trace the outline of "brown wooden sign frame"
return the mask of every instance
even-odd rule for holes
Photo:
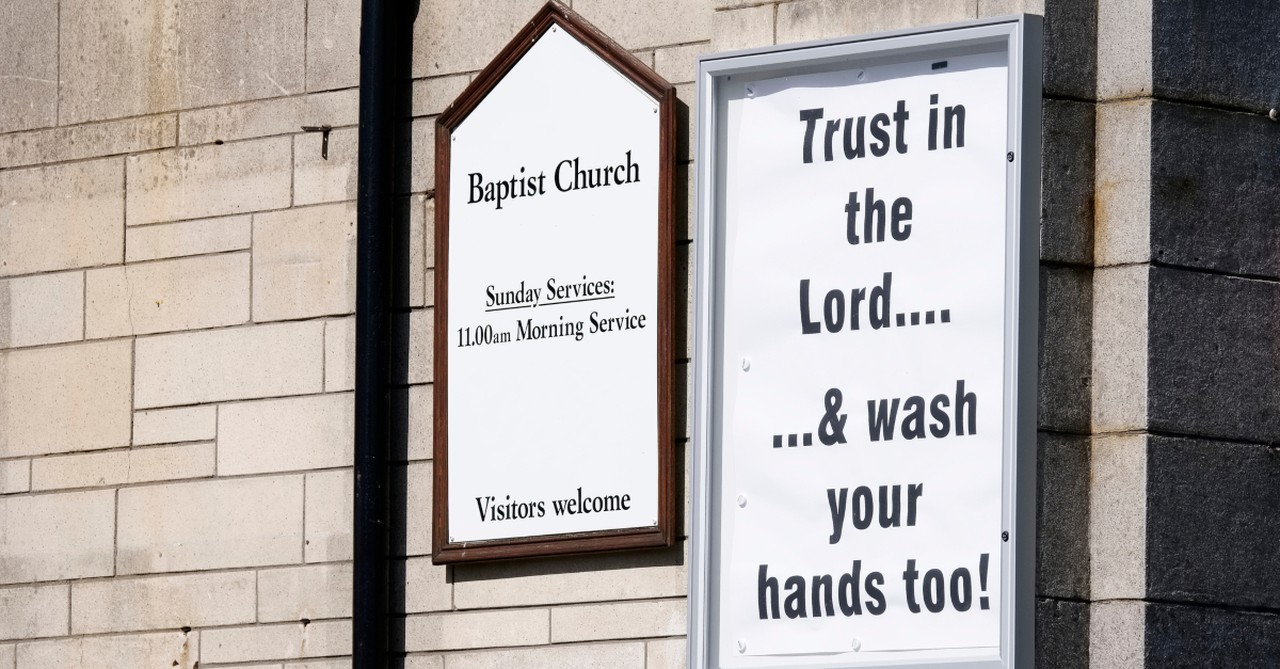
[[[553,0],[543,7],[437,120],[435,150],[435,226],[434,417],[433,527],[432,538],[433,562],[440,564],[669,546],[673,543],[677,513],[674,482],[672,396],[674,322],[673,295],[673,190],[676,114],[675,88],[635,57],[568,8]],[[448,511],[449,462],[448,291],[449,269],[449,204],[451,133],[465,120],[546,31],[558,25],[658,102],[659,108],[658,228],[656,341],[658,494],[658,517],[656,526],[454,543],[449,540]]]

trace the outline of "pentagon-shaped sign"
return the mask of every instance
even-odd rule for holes
[[[672,347],[672,179],[675,115],[674,87],[564,6],[553,2],[543,8],[440,118],[437,125],[436,266],[434,353],[434,561],[442,563],[671,545],[674,523],[671,399]]]

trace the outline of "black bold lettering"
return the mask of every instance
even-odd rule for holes
[[[924,605],[930,612],[935,613],[941,612],[945,607],[944,584],[945,577],[939,569],[930,569],[925,574],[922,583]]]
[[[890,486],[881,485],[879,489],[879,523],[882,528],[898,527],[901,523],[901,485],[892,485],[892,495],[890,495]]]
[[[776,578],[767,576],[768,566],[762,563],[759,567],[758,580],[758,598],[759,616],[762,620],[771,618],[779,619],[779,601],[778,582]]]
[[[919,575],[915,568],[916,560],[908,559],[906,568],[903,573],[907,606],[911,613],[920,613],[920,607],[916,600],[915,583]]]
[[[849,194],[849,199],[843,210],[847,213],[847,222],[846,237],[849,244],[856,246],[859,242],[856,223],[857,219],[857,214],[861,209],[856,192],[851,191]]]
[[[873,156],[880,157],[886,155],[889,151],[891,146],[889,133],[885,128],[890,124],[890,119],[888,115],[883,113],[878,113],[871,118],[871,135],[877,139],[871,144],[870,149]]]
[[[908,503],[907,526],[916,526],[917,501],[923,494],[923,483],[908,484]]]
[[[867,188],[864,209],[864,223],[863,238],[868,243],[885,241],[886,214],[884,202],[875,198],[874,188]]]
[[[965,393],[964,380],[958,380],[957,385],[955,405],[955,423],[957,434],[963,437],[966,433],[965,419],[967,411],[968,434],[976,434],[976,405],[977,401],[976,394],[971,392]]]
[[[814,576],[811,588],[811,609],[813,617],[822,617],[824,614],[829,617],[834,616],[834,611],[832,587],[833,580],[831,575]]]
[[[950,431],[950,417],[945,410],[950,404],[949,398],[944,394],[939,394],[932,399],[930,411],[934,421],[929,430],[935,438],[942,438],[947,436]]]
[[[853,137],[853,128],[854,124],[852,118],[846,119],[843,133],[845,157],[850,160],[865,157],[864,133],[865,125],[865,116],[859,116],[856,121],[856,143]]]
[[[904,99],[897,101],[896,111],[893,116],[896,132],[896,149],[899,154],[905,154],[907,151],[907,145],[905,141],[905,123],[909,117],[909,113],[906,111]]]
[[[867,529],[871,525],[874,513],[873,504],[873,495],[869,487],[865,486],[860,486],[854,490],[853,497],[853,513],[851,519],[852,523],[856,529],[861,530]]]
[[[847,488],[841,488],[838,494],[835,489],[828,489],[827,493],[831,514],[833,529],[832,533],[829,538],[829,544],[835,544],[840,540],[847,508]]]
[[[938,102],[938,95],[933,93],[930,97],[931,107],[929,113],[928,142],[928,150],[932,151],[937,149],[937,130],[938,122],[936,106]]]
[[[906,439],[911,440],[925,437],[924,414],[925,404],[923,398],[919,396],[911,396],[904,402],[903,409],[907,412],[902,425],[903,434]]]
[[[891,223],[891,233],[894,239],[898,241],[904,241],[910,237],[912,225],[906,222],[912,220],[912,204],[911,200],[905,197],[900,197],[895,200],[892,206]]]
[[[859,592],[861,576],[861,560],[853,560],[851,573],[842,574],[839,580],[839,605],[844,616],[862,615],[862,606]]]
[[[898,397],[891,400],[867,400],[869,421],[870,441],[893,440],[896,424],[896,419],[899,403]]]
[[[827,162],[834,160],[834,136],[839,127],[840,119],[834,119],[827,122],[826,127],[824,147],[824,157]]]
[[[803,145],[803,163],[812,163],[812,143],[817,120],[823,118],[823,108],[801,110],[799,113],[800,120],[806,123]]]
[[[860,304],[866,299],[866,288],[858,288],[850,290],[850,304],[849,308],[850,318],[850,330],[858,330],[860,326],[859,318],[860,308]]]
[[[785,587],[789,592],[783,604],[784,612],[787,617],[792,619],[807,617],[805,606],[805,580],[799,576],[790,576],[785,583]]]
[[[800,298],[800,317],[802,328],[802,334],[812,334],[820,332],[820,324],[810,318],[809,304],[809,279],[802,279],[799,286]]]
[[[845,308],[844,295],[840,290],[835,289],[828,292],[824,300],[824,319],[826,327],[829,332],[837,332],[841,330],[844,322]]]
[[[952,575],[950,582],[950,591],[952,606],[958,611],[962,612],[966,611],[971,607],[972,601],[972,580],[969,572],[967,568],[958,568]]]
[[[948,106],[944,112],[944,148],[962,148],[965,143],[965,107],[962,105]]]
[[[870,572],[866,580],[865,589],[870,599],[866,601],[867,611],[873,615],[880,615],[884,613],[886,609],[886,600],[880,588],[884,583],[884,578],[882,574],[878,572]]]
[[[890,325],[890,303],[892,272],[884,272],[882,286],[872,287],[869,305],[869,318],[872,329],[881,329]]]

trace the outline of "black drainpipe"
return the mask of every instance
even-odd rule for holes
[[[353,588],[353,669],[382,669],[387,666],[388,626],[389,478],[388,465],[390,293],[392,264],[391,250],[393,203],[395,69],[393,65],[395,0],[362,0],[361,19],[358,158],[356,338],[354,443]]]

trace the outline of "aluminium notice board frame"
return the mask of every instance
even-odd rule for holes
[[[674,87],[564,4],[551,0],[522,28],[437,120],[435,139],[435,277],[432,555],[441,564],[671,546],[676,522],[672,421],[674,172],[676,99]],[[591,528],[566,530],[555,503],[592,511],[591,486],[606,467],[611,481],[624,480],[637,500],[618,494],[597,498]],[[455,511],[503,529],[477,539],[455,531]],[[451,486],[459,486],[461,476],[491,494],[450,505]],[[451,404],[464,394],[489,412],[464,414],[466,424],[450,422]],[[512,387],[519,387],[540,415],[515,412]],[[527,486],[518,491],[488,484],[494,474]],[[467,350],[470,373],[458,374],[452,354]],[[574,299],[556,299],[550,280],[563,290],[583,291]],[[483,132],[466,130],[487,104]],[[604,168],[593,168],[604,150],[619,149]],[[464,207],[487,209],[488,218],[462,217]],[[524,331],[509,314],[536,314]],[[596,328],[595,304],[613,329]],[[543,479],[574,484],[550,493]],[[456,449],[467,449],[470,464],[463,470]],[[602,405],[614,422],[600,431]],[[560,524],[527,531],[539,519]],[[625,366],[626,375],[592,378]],[[485,296],[518,301],[480,304]],[[557,389],[567,389],[567,401],[555,403]],[[492,358],[476,365],[474,350]],[[470,240],[459,258],[461,233]],[[458,284],[464,268],[472,283]],[[618,474],[628,464],[638,472]],[[625,464],[603,465],[610,457]]]
[[[695,321],[693,365],[695,378],[692,437],[694,448],[691,467],[692,503],[689,640],[689,666],[695,668],[748,667],[833,669],[847,667],[938,667],[974,669],[1010,668],[1029,669],[1034,665],[1035,500],[1038,271],[1041,160],[1040,155],[1042,18],[1030,14],[957,23],[920,30],[900,31],[811,43],[706,55],[700,58],[698,78],[697,226],[695,240]],[[726,384],[766,366],[770,360],[749,359],[746,352],[726,350],[726,337],[743,338],[742,332],[753,330],[744,324],[760,323],[739,318],[732,327],[726,327],[726,304],[732,304],[734,285],[726,276],[744,254],[737,227],[744,216],[759,214],[734,209],[733,198],[743,198],[743,191],[753,194],[760,189],[742,185],[741,173],[757,168],[743,161],[739,144],[756,140],[743,130],[744,100],[763,97],[767,91],[786,91],[789,81],[808,81],[814,90],[829,86],[862,84],[863,71],[904,72],[892,68],[923,63],[923,72],[960,65],[975,54],[993,54],[1002,59],[1007,72],[1002,94],[1007,93],[1007,125],[997,128],[1008,145],[996,148],[1002,155],[1007,147],[1007,161],[999,187],[1004,189],[1002,202],[992,205],[1004,214],[995,251],[1003,269],[1001,285],[988,299],[994,303],[997,359],[1003,361],[994,384],[1000,396],[992,398],[1000,407],[996,441],[998,446],[993,466],[998,489],[990,491],[998,519],[981,526],[1002,527],[1001,537],[983,537],[995,546],[994,609],[999,624],[987,627],[992,642],[980,648],[938,645],[911,646],[911,638],[886,652],[867,652],[878,650],[854,637],[850,648],[847,635],[843,652],[819,646],[807,652],[788,639],[765,639],[767,646],[773,643],[773,650],[759,651],[757,640],[741,636],[726,639],[726,620],[749,608],[748,617],[755,617],[758,597],[759,617],[765,625],[804,621],[787,621],[797,607],[802,618],[809,599],[789,599],[790,581],[784,581],[785,571],[766,586],[765,565],[761,564],[758,583],[754,571],[749,576],[748,597],[739,598],[736,612],[725,605],[733,601],[725,591],[748,581],[725,572],[737,553],[752,550],[744,544],[726,543],[726,535],[734,537],[734,523],[744,526],[733,514],[756,509],[762,497],[754,491],[737,494],[739,489],[725,489],[738,483],[743,460],[741,430],[730,421],[755,421],[754,415],[744,420],[726,400]],[[795,122],[788,131],[795,131],[794,170],[809,168],[809,161],[822,162],[823,138],[825,133],[827,161],[841,161],[841,132],[823,125],[834,122],[834,117],[856,116],[861,110],[838,114],[829,109],[817,122],[810,121],[806,152],[811,149],[801,165],[800,152],[806,109],[798,120],[791,109],[775,123]],[[852,314],[853,325],[845,331],[836,332],[842,325],[844,298],[836,295],[836,318],[831,314],[832,297],[829,293],[825,320],[821,298],[811,298],[813,316],[801,305],[801,323],[812,318],[815,337],[792,337],[792,349],[821,338],[846,337],[852,347],[870,328],[857,333],[857,313]],[[828,394],[825,406],[815,407],[825,420],[816,433],[831,429],[835,414]],[[899,210],[891,194],[875,196],[890,215]],[[915,225],[917,238],[928,232],[926,218],[917,206]],[[866,621],[859,607],[857,618],[846,618],[850,636],[858,633],[858,625]],[[734,280],[751,279],[751,273],[771,271],[760,265],[733,274]],[[813,222],[804,218],[778,219],[778,226],[804,226]],[[923,124],[926,110],[923,105],[912,109],[912,124]],[[789,252],[783,244],[759,245],[768,252],[784,256]],[[897,570],[885,569],[889,589],[900,583]],[[820,609],[819,586],[814,576],[812,610]],[[809,510],[826,522],[826,500]],[[836,447],[814,445],[812,453],[824,448],[866,447],[867,443],[845,446],[843,440]],[[854,217],[849,212],[849,244],[855,244]],[[944,332],[923,327],[918,329],[891,329],[886,332]],[[881,240],[862,238],[862,242],[881,241],[876,249],[887,247],[882,219]],[[855,401],[847,403],[849,424],[855,423]],[[782,595],[786,612],[779,621],[777,595]],[[887,309],[889,287],[887,281],[879,286]],[[780,448],[787,435],[773,435],[773,448]],[[959,424],[962,387],[957,390],[957,428]],[[831,243],[847,250],[869,248],[845,246],[843,238]],[[772,453],[808,453],[803,446],[792,451],[787,448]],[[832,522],[837,519],[837,505],[833,498],[830,508]],[[919,622],[930,615],[925,612],[905,619]],[[768,620],[769,596],[774,595],[772,620]],[[794,301],[795,283],[788,283],[787,294]],[[866,191],[863,203],[870,209],[872,194]],[[968,600],[960,611],[978,610]],[[807,295],[807,280],[801,286],[802,303]],[[849,150],[850,135],[845,132],[843,149]],[[792,370],[789,374],[809,374],[813,369]],[[790,447],[796,446],[798,434],[790,434]],[[829,541],[836,545],[839,532],[837,527]],[[845,542],[856,530],[845,527]],[[955,322],[962,323],[965,314],[957,311]],[[861,441],[866,442],[867,430],[861,427]],[[781,477],[780,469],[764,476]],[[927,322],[934,323],[933,311],[929,311]],[[894,287],[901,294],[902,277]],[[789,543],[790,537],[779,537],[779,543]],[[854,205],[855,192],[850,192],[850,206]],[[965,573],[964,583],[977,573]],[[876,123],[870,108],[865,115]],[[887,135],[885,145],[892,145],[893,138]],[[987,401],[983,406],[988,412],[993,402]],[[752,447],[769,449],[749,440]],[[784,404],[788,398],[777,397],[777,403]],[[881,486],[881,504],[884,500],[885,486]],[[829,589],[826,607],[832,607]],[[909,172],[902,183],[911,184]],[[750,256],[768,258],[767,252]],[[806,447],[811,434],[803,434]],[[789,205],[800,211],[804,204]],[[868,222],[865,235],[873,234]],[[833,216],[843,224],[843,214]],[[956,613],[948,610],[937,618]],[[896,325],[903,326],[901,313]],[[894,238],[899,229],[894,221]],[[810,572],[799,571],[807,579]],[[826,325],[827,332],[816,332]],[[922,73],[917,67],[912,76]],[[853,306],[859,303],[850,295]],[[909,202],[906,219],[910,220]],[[767,443],[767,433],[760,441]]]

